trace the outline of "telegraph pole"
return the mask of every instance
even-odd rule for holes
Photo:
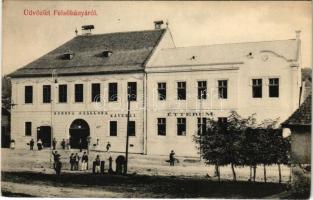
[[[127,97],[129,98],[127,98],[128,106],[127,123],[127,127],[126,140],[126,148],[125,155],[126,153],[125,158],[126,158],[124,168],[124,174],[127,174],[128,162],[128,154],[129,138],[129,127],[130,129],[129,125],[130,111],[130,87],[128,87],[128,93]]]
[[[199,153],[200,157],[200,162],[201,160],[201,151],[202,141],[201,143],[202,137],[202,133],[203,135],[202,131],[203,125],[202,110],[202,104],[203,96],[205,91],[201,91],[200,98],[200,142],[199,146],[200,144],[200,149]]]
[[[51,124],[50,131],[50,152],[51,150],[50,157],[50,161],[51,169],[53,165],[52,164],[52,156],[53,150],[52,146],[53,136],[53,118],[52,120],[53,114],[53,100],[52,95],[54,90],[54,86],[55,80],[54,81],[55,70],[52,70],[51,78],[51,82],[50,97],[50,126]]]

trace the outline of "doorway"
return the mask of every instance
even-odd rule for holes
[[[37,128],[37,142],[40,138],[41,140],[44,148],[45,147],[51,147],[51,127],[49,126],[41,126]]]
[[[81,119],[77,119],[72,122],[69,130],[70,138],[70,144],[71,148],[75,149],[79,149],[80,147],[80,140],[83,149],[86,149],[88,145],[87,139],[90,135],[90,129],[88,124],[85,120]]]

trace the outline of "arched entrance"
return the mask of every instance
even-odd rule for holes
[[[69,130],[70,138],[70,142],[71,148],[77,149],[80,148],[80,139],[81,141],[82,148],[86,149],[88,144],[87,141],[88,136],[90,136],[90,129],[88,124],[85,120],[81,119],[77,119],[72,122],[72,123]]]

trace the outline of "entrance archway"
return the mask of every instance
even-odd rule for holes
[[[42,142],[43,147],[51,147],[51,127],[49,126],[39,126],[41,127],[37,127],[37,142],[40,139]]]
[[[85,120],[81,119],[77,119],[72,122],[69,130],[70,138],[70,142],[71,148],[78,149],[80,148],[80,140],[83,149],[86,149],[88,144],[87,141],[88,136],[90,136],[90,129],[88,124]]]

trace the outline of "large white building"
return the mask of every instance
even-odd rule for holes
[[[294,39],[259,42],[239,43],[189,47],[175,47],[169,29],[160,29],[157,23],[156,30],[103,34],[80,35],[24,67],[12,73],[12,99],[15,105],[11,113],[11,136],[16,142],[16,148],[27,148],[27,144],[31,138],[43,140],[46,146],[50,145],[50,138],[55,137],[58,141],[71,138],[72,147],[76,148],[80,137],[84,141],[87,136],[91,136],[91,144],[96,144],[98,140],[102,149],[109,140],[112,145],[112,151],[125,152],[127,120],[127,95],[131,95],[130,108],[130,134],[129,151],[135,153],[167,155],[172,148],[178,155],[197,156],[196,145],[193,140],[193,135],[197,134],[206,117],[211,113],[223,120],[234,110],[244,117],[255,113],[258,120],[279,118],[280,123],[298,108],[301,91],[300,41],[299,35]]]

